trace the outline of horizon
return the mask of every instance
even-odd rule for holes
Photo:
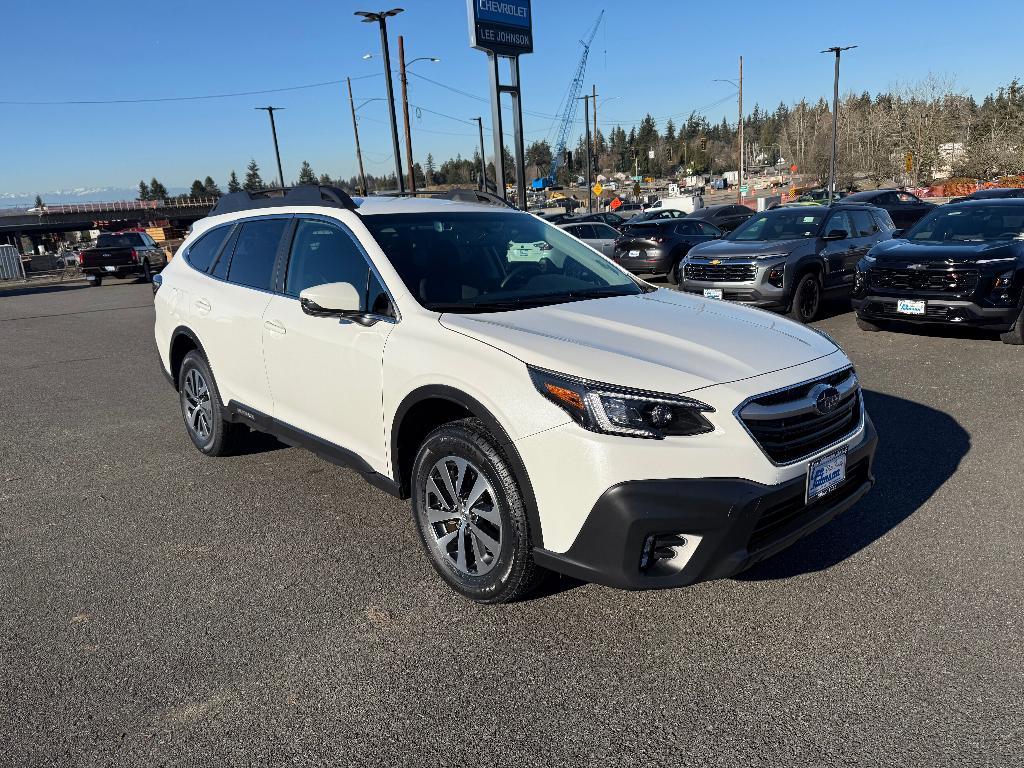
[[[41,8],[20,6],[7,11],[14,28],[48,30],[47,50],[25,34],[5,43],[9,76],[0,94],[0,111],[4,116],[0,195],[47,195],[59,190],[133,187],[155,176],[170,189],[187,189],[193,179],[211,175],[223,189],[232,169],[241,176],[253,157],[267,178],[277,175],[267,116],[253,108],[267,104],[285,107],[276,117],[286,181],[294,180],[304,159],[318,173],[348,179],[357,173],[345,76],[351,76],[359,115],[366,173],[380,175],[393,171],[377,30],[351,15],[363,2],[308,3],[282,17],[267,0],[253,4],[223,3],[211,8],[186,0],[152,32],[141,24],[140,3],[110,2],[103,17],[63,0]],[[713,123],[736,120],[735,88],[715,79],[735,79],[738,56],[744,55],[744,111],[831,97],[832,59],[817,52],[836,43],[860,46],[842,57],[841,93],[878,93],[934,75],[955,77],[955,88],[980,101],[1020,75],[1017,70],[992,68],[959,41],[985,38],[987,50],[1012,46],[1014,31],[1004,18],[1019,7],[1006,2],[984,4],[950,30],[945,1],[885,7],[885,25],[874,9],[812,8],[780,24],[746,24],[724,36],[715,9],[662,2],[642,17],[609,6],[591,49],[584,88],[597,85],[600,128],[605,135],[617,124],[628,130],[649,113],[662,131],[670,116],[678,124],[693,110]],[[408,59],[437,55],[441,62],[419,61],[408,71],[414,161],[422,165],[429,152],[438,163],[457,154],[470,158],[479,142],[470,118],[481,115],[490,127],[485,54],[469,48],[464,1],[416,2],[388,23],[393,68],[397,68],[397,37],[405,34]],[[535,53],[522,58],[525,145],[540,139],[554,140],[553,119],[582,51],[579,41],[602,9],[590,3],[536,4],[534,8]],[[126,41],[148,53],[141,66],[126,66],[122,54],[96,57],[93,41]],[[219,59],[213,54],[227,43],[264,51],[258,56]],[[141,100],[174,99],[139,103],[25,104],[33,102]],[[292,90],[214,98],[210,95],[287,88]],[[572,147],[583,129],[581,109],[568,143]],[[396,79],[396,108],[401,122],[400,90]]]

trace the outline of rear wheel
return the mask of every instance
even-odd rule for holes
[[[89,281],[90,286],[94,287],[98,287],[102,285],[103,278],[99,275],[95,275],[92,280]]]
[[[152,273],[149,261],[144,259],[142,266],[142,273],[141,278],[142,282],[147,283],[152,283]]]
[[[447,584],[459,594],[481,603],[505,603],[525,597],[542,582],[547,572],[537,566],[532,559],[530,532],[524,501],[502,449],[480,421],[472,418],[442,425],[429,434],[420,449],[413,466],[412,505],[422,543],[432,565]]]
[[[1024,345],[1024,309],[1022,309],[1015,322],[1013,327],[1009,330],[1000,334],[1000,338],[1003,343],[1013,345]]]
[[[820,281],[815,273],[811,272],[804,274],[799,280],[794,290],[792,303],[788,316],[802,323],[808,323],[814,320],[817,316],[820,308],[822,291]]]
[[[178,385],[182,414],[190,439],[200,451],[209,456],[223,456],[232,453],[244,428],[227,420],[225,410],[221,403],[219,392],[207,360],[196,350],[187,353],[179,370]]]

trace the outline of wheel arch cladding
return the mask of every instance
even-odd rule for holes
[[[471,417],[479,419],[498,443],[512,469],[525,503],[533,547],[543,547],[543,539],[537,503],[527,470],[517,449],[505,430],[489,410],[476,399],[458,389],[441,385],[428,385],[415,390],[404,398],[395,413],[391,434],[391,451],[393,478],[399,488],[402,499],[411,496],[412,467],[423,440],[432,430],[444,423]]]
[[[194,333],[189,328],[182,326],[175,329],[171,337],[171,345],[169,358],[170,364],[170,372],[175,389],[179,388],[178,384],[180,369],[185,357],[190,351],[197,350],[208,359],[202,344]]]

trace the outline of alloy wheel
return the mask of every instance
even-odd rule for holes
[[[429,473],[424,494],[424,514],[438,551],[461,575],[482,576],[491,570],[497,562],[501,548],[502,536],[501,516],[494,490],[480,468],[466,459],[450,454],[436,462]]]
[[[816,280],[812,279],[806,281],[801,292],[800,301],[800,311],[803,318],[810,321],[816,315],[820,298],[819,288]]]
[[[212,431],[213,418],[211,397],[209,387],[202,374],[197,368],[191,368],[186,373],[182,390],[183,402],[186,422],[190,430],[202,441],[206,441],[210,438]]]

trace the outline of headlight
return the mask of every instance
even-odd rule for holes
[[[994,290],[1006,290],[1011,286],[1014,274],[1012,269],[1001,274],[995,279],[993,287]]]
[[[567,412],[579,424],[592,432],[656,439],[672,436],[697,435],[713,431],[714,427],[702,414],[715,411],[712,407],[699,401],[684,397],[630,389],[580,379],[530,366],[529,372],[537,390],[546,398]]]
[[[755,255],[754,257],[756,260],[760,260],[780,258],[784,258],[788,256],[788,254],[784,252],[779,252],[777,253],[764,253]]]

